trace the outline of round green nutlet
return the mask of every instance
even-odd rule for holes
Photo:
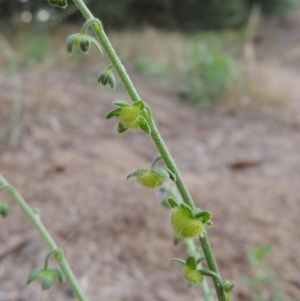
[[[204,225],[201,221],[195,220],[191,220],[185,225],[187,226],[183,227],[181,233],[180,231],[180,236],[183,238],[195,238],[203,235],[205,230],[205,226]]]
[[[119,118],[120,118],[120,122],[122,123],[124,127],[126,127],[130,129],[138,129],[139,127],[139,123],[141,115],[140,109],[138,107],[134,106],[131,106],[122,108]]]
[[[197,286],[201,284],[204,278],[202,274],[201,274],[196,270],[189,268],[191,267],[185,266],[184,271],[184,276],[186,280],[189,284],[195,285]]]
[[[138,175],[137,176],[137,181],[141,184],[146,187],[155,189],[156,188],[160,187],[165,181],[165,179],[159,176],[151,171],[145,171]]]
[[[180,236],[181,233],[183,228],[187,225],[190,219],[188,218],[183,210],[179,208],[176,208],[171,211],[171,222],[174,230],[177,236]]]

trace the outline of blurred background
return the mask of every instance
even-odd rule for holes
[[[208,232],[223,277],[237,281],[231,301],[300,301],[300,236],[299,232],[300,132],[300,9],[298,0],[151,0],[86,0],[94,15],[102,21],[109,37],[130,75],[141,97],[152,107],[155,120],[180,169],[198,207],[212,212],[214,225]],[[65,40],[68,35],[79,31],[84,19],[70,0],[65,11],[52,7],[44,0],[0,0],[0,171],[21,193],[31,206],[41,209],[41,218],[67,256],[89,300],[142,301],[204,300],[199,288],[188,288],[182,276],[183,270],[168,261],[173,257],[185,257],[185,249],[182,244],[174,245],[168,209],[161,206],[163,195],[140,187],[134,180],[126,180],[126,175],[138,168],[147,168],[158,154],[150,139],[139,132],[116,133],[116,120],[105,121],[105,114],[113,108],[112,101],[118,99],[130,101],[119,79],[115,91],[97,84],[97,77],[109,64],[107,57],[101,58],[95,49],[84,55],[77,48],[70,56],[65,49]],[[2,191],[1,199],[10,203],[12,211],[8,218],[0,221],[0,301],[35,300],[75,300],[67,284],[54,286],[50,291],[41,292],[38,282],[25,286],[27,274],[34,268],[42,265],[47,249],[20,209]]]

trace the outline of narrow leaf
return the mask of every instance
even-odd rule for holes
[[[172,258],[171,257],[170,262],[174,262],[184,265],[186,264],[184,260],[177,258]]]
[[[132,177],[137,176],[143,173],[144,172],[149,170],[146,169],[138,169],[128,175],[127,178],[128,179]]]
[[[140,110],[140,111],[144,111],[143,110],[145,106],[145,105],[144,101],[140,100],[141,101],[135,101],[133,105],[134,106],[138,107]]]

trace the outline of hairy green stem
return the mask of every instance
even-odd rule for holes
[[[180,174],[178,169],[161,136],[151,115],[148,121],[151,129],[151,136],[163,159],[166,165],[176,177],[175,183],[181,195],[184,202],[193,209],[197,209],[190,194]],[[100,23],[93,23],[91,26],[102,44],[124,85],[133,102],[140,100],[140,98],[129,76],[109,41],[100,22]],[[200,240],[208,266],[211,271],[220,275],[216,262],[206,235],[200,239]],[[83,0],[72,0],[87,20],[94,18],[93,14],[90,11],[85,4]],[[226,298],[220,277],[220,281],[213,280],[219,301],[226,301]]]
[[[130,78],[127,73],[125,68],[118,57],[108,38],[107,37],[100,21],[99,20],[100,24],[94,23],[91,25],[96,35],[99,39],[102,45],[115,68],[125,87],[133,102],[141,100]],[[90,19],[94,18],[93,14],[90,11],[85,4],[83,0],[72,0],[78,8],[86,19]]]
[[[55,242],[41,221],[39,215],[31,208],[14,187],[10,185],[4,177],[0,174],[0,187],[5,187],[5,189],[8,193],[16,202],[31,221],[42,237],[50,250],[59,250]],[[54,256],[60,267],[67,280],[75,295],[79,301],[88,301],[81,289],[67,261],[62,252],[54,252]]]

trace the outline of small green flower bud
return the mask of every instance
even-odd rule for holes
[[[188,283],[188,284],[195,285],[197,286],[201,284],[204,278],[203,275],[196,270],[191,268],[192,267],[186,266],[184,268],[184,276]]]
[[[139,108],[136,106],[132,105],[132,106],[122,108],[122,110],[119,117],[120,119],[120,123],[125,127],[131,129],[138,129],[139,127],[139,121],[141,116],[141,112]]]
[[[226,293],[232,292],[231,291],[235,286],[235,282],[227,280],[224,280],[222,286],[223,284],[223,288]]]
[[[7,203],[1,202],[0,203],[0,216],[1,214],[3,218],[7,217],[9,213],[10,209],[9,205]]]
[[[58,279],[61,284],[63,281],[63,277],[62,273],[59,269],[55,268],[47,268],[43,267],[45,268],[37,268],[32,271],[29,275],[27,279],[27,284],[28,284],[35,280],[39,280],[41,284],[43,290],[45,290],[49,289],[52,285],[55,279]]]
[[[57,7],[65,9],[66,8],[68,4],[67,5],[67,0],[48,0],[49,4],[53,6],[57,6]]]
[[[86,53],[91,49],[92,44],[90,40],[88,39],[83,39],[79,41],[79,45],[81,50]]]
[[[100,74],[98,78],[98,82],[103,84],[105,86],[107,84],[109,84],[110,85],[112,89],[114,89],[116,85],[116,80],[114,75],[111,69],[112,68],[108,68]]]
[[[79,47],[82,51],[86,53],[91,49],[92,45],[95,45],[100,53],[103,55],[103,51],[100,45],[96,39],[89,35],[85,33],[74,33],[76,34],[72,34],[66,38],[66,49],[68,53],[72,53],[74,46],[74,45],[79,46]]]

